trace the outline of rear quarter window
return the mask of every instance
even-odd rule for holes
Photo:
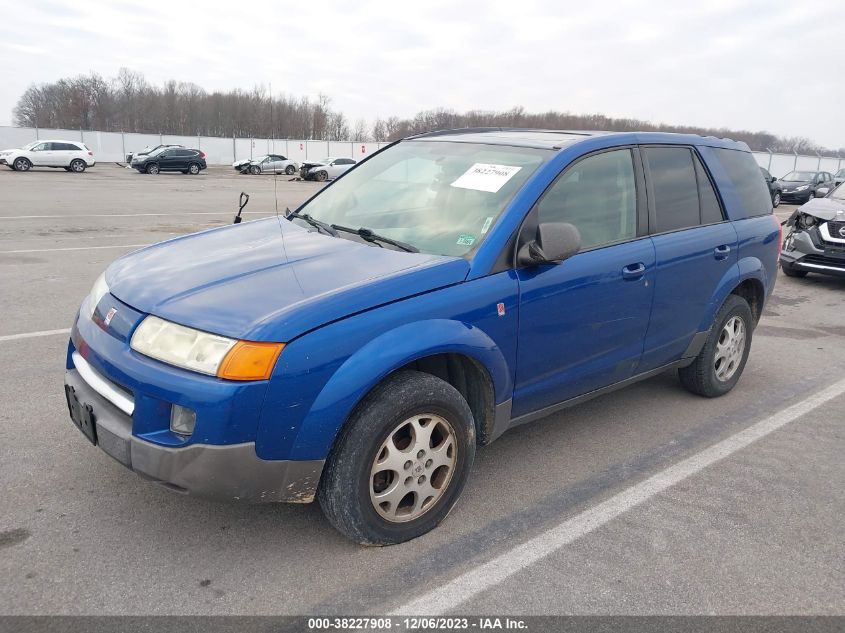
[[[742,207],[742,217],[752,217],[771,214],[773,211],[772,204],[768,189],[764,179],[760,177],[760,169],[750,152],[720,148],[708,148],[710,155],[718,162],[731,184]]]

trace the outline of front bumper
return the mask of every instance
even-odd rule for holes
[[[260,502],[284,502],[307,503],[314,500],[324,461],[263,460],[256,455],[254,442],[225,445],[191,444],[181,447],[167,447],[148,442],[133,435],[132,430],[133,418],[108,400],[81,376],[77,369],[67,369],[65,376],[66,390],[71,389],[80,403],[90,406],[96,444],[111,457],[143,477],[177,492],[199,497]]]
[[[793,191],[787,192],[785,191],[781,191],[781,201],[786,202],[798,202],[805,203],[815,197],[813,191],[809,190],[799,191]]]
[[[781,265],[793,270],[810,272],[840,277],[845,277],[845,244],[827,242],[821,239],[817,227],[811,229],[794,231],[787,238],[780,259]]]

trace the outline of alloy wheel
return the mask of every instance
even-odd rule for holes
[[[746,331],[746,325],[742,318],[734,316],[726,322],[717,341],[714,366],[717,379],[723,382],[730,380],[740,365],[745,351]]]
[[[374,509],[385,520],[396,523],[413,521],[434,507],[448,487],[457,465],[457,444],[454,428],[445,418],[434,414],[420,414],[407,419],[395,427],[380,447],[372,464],[369,485],[370,498]]]

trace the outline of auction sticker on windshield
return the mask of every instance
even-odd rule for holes
[[[494,193],[498,191],[505,184],[522,168],[518,166],[513,166],[479,163],[475,163],[463,174],[450,185],[453,187],[476,190]]]

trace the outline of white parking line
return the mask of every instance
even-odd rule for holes
[[[104,249],[129,248],[138,248],[150,245],[149,243],[145,244],[136,244],[120,245],[98,246],[72,247],[45,249],[28,249],[5,251],[0,251],[0,255],[9,254],[35,253],[44,252],[69,251]]]
[[[65,218],[70,219],[92,217],[159,217],[176,216],[199,215],[217,215],[227,217],[232,215],[232,213],[222,212],[174,212],[165,213],[147,213],[125,214],[85,214],[45,215],[0,216],[0,220],[25,219],[48,219]],[[275,213],[264,211],[243,211],[241,215],[254,214],[264,214],[272,217]]]
[[[8,341],[31,338],[40,337],[70,333],[70,328],[40,331],[0,336],[0,342]]]
[[[397,608],[392,615],[438,615],[453,609],[583,536],[588,534],[665,490],[790,423],[845,392],[845,380],[841,380],[827,388],[664,470],[646,480],[575,516],[485,563],[460,575],[451,581]]]

